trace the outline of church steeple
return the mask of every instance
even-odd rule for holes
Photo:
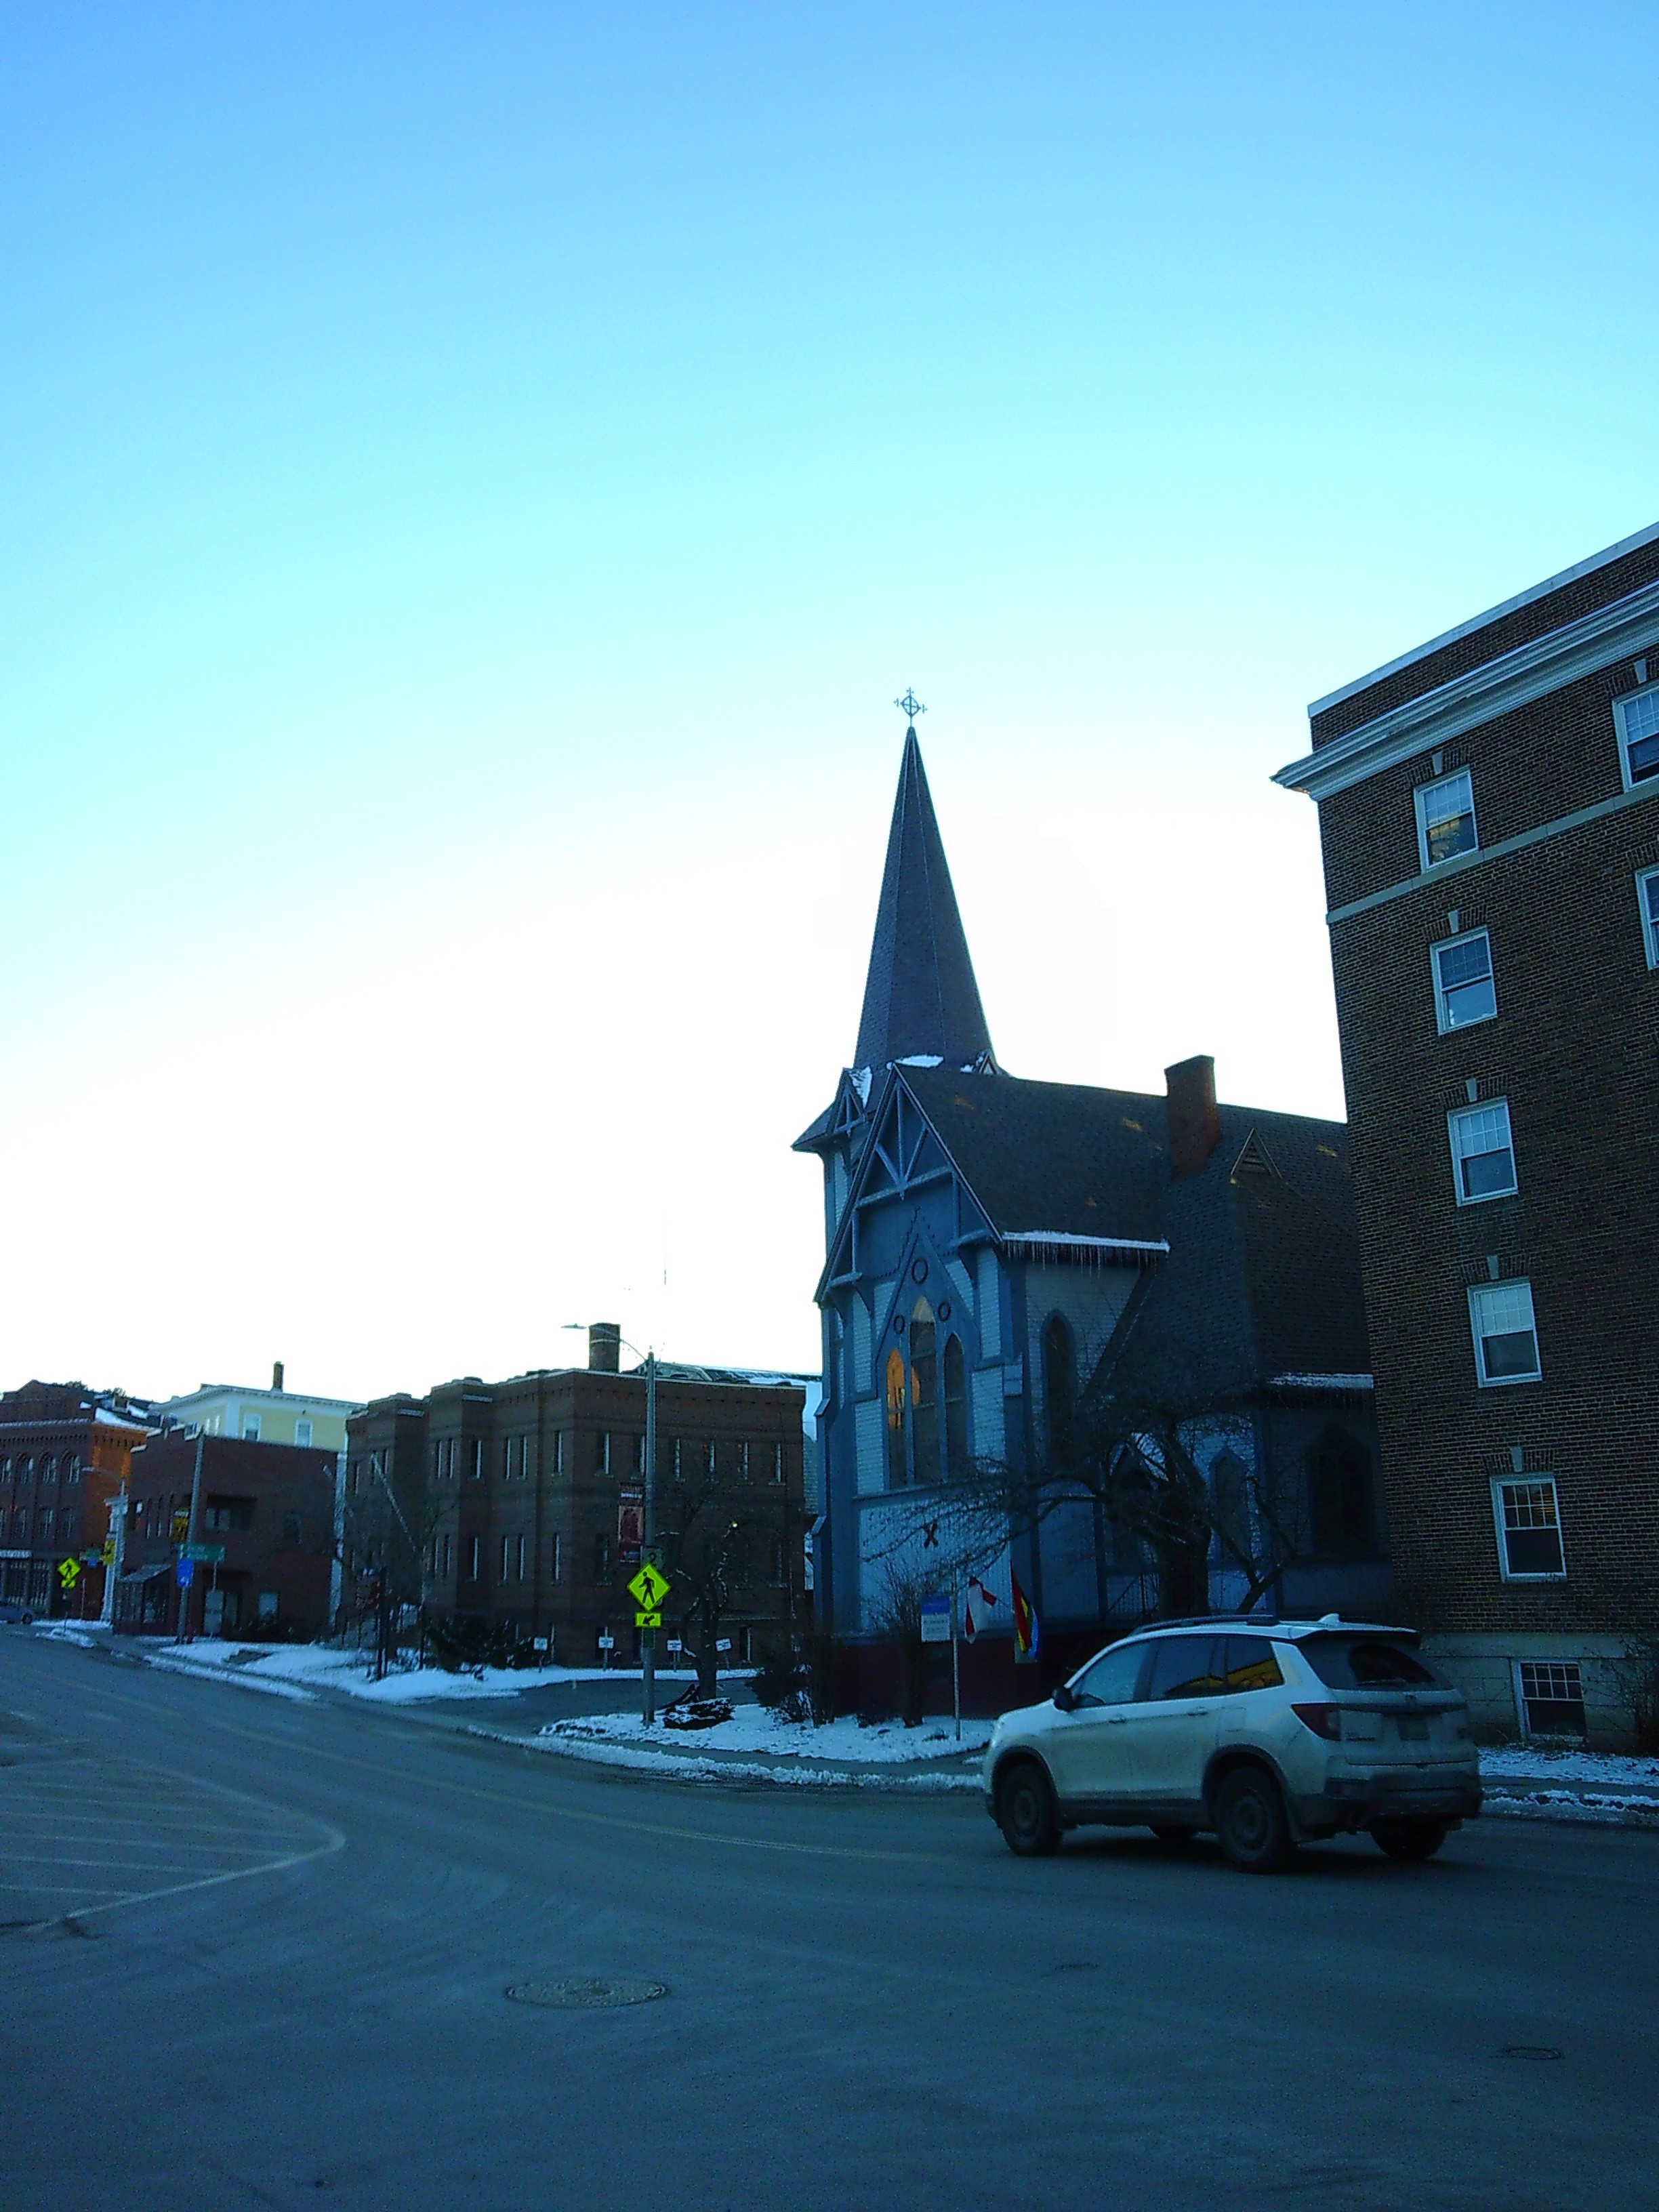
[[[909,718],[890,830],[854,1062],[859,1068],[878,1068],[898,1059],[934,1055],[951,1066],[966,1066],[990,1050],[990,1041],[914,726],[920,705],[908,692],[898,704]]]

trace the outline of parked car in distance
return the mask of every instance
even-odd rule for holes
[[[34,1614],[27,1606],[15,1601],[0,1601],[0,1625],[31,1625],[34,1619]]]
[[[1056,1691],[1051,1702],[1006,1713],[997,1722],[981,1770],[987,1807],[1012,1850],[1024,1856],[1054,1851],[1064,1831],[1081,1825],[1147,1826],[1164,1843],[1212,1831],[1234,1867],[1262,1873],[1288,1866],[1300,1842],[1365,1832],[1392,1857],[1423,1860],[1437,1850],[1449,1831],[1480,1811],[1481,1785],[1465,1701],[1422,1657],[1413,1630],[1340,1620],[1282,1621],[1257,1615],[1161,1623],[1107,1647]]]

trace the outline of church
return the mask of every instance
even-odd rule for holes
[[[1164,1096],[1018,1078],[996,1060],[911,715],[905,738],[856,1046],[828,1108],[795,1142],[822,1160],[826,1256],[816,1292],[823,1325],[822,1515],[813,1544],[817,1615],[857,1677],[875,1684],[915,1620],[917,1595],[954,1592],[969,1702],[994,1705],[1057,1679],[1102,1644],[1151,1617],[1243,1608],[1377,1615],[1389,1589],[1345,1124],[1218,1103],[1208,1057],[1170,1067]],[[1191,1493],[1178,1572],[1145,1500],[1168,1495],[1170,1455],[1179,1458]]]

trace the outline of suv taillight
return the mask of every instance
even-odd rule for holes
[[[1340,1708],[1333,1703],[1297,1703],[1291,1708],[1301,1722],[1316,1735],[1323,1739],[1334,1741],[1340,1740]]]

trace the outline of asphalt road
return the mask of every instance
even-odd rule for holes
[[[1317,1847],[1285,1878],[1240,1877],[1201,1845],[1172,1856],[1129,1832],[1075,1840],[1050,1862],[1016,1863],[975,1802],[680,1788],[580,1769],[405,1714],[290,1703],[0,1631],[0,2205],[5,2212],[239,2212],[245,2207],[460,2212],[731,2208],[1005,2208],[1327,2207],[1353,2212],[1659,2207],[1651,2117],[1659,2107],[1659,1835],[1495,1822],[1473,1827],[1426,1868],[1395,1867],[1366,1844]],[[607,1977],[666,1984],[664,1998],[613,2009],[552,2009],[507,1999],[509,1985]]]

